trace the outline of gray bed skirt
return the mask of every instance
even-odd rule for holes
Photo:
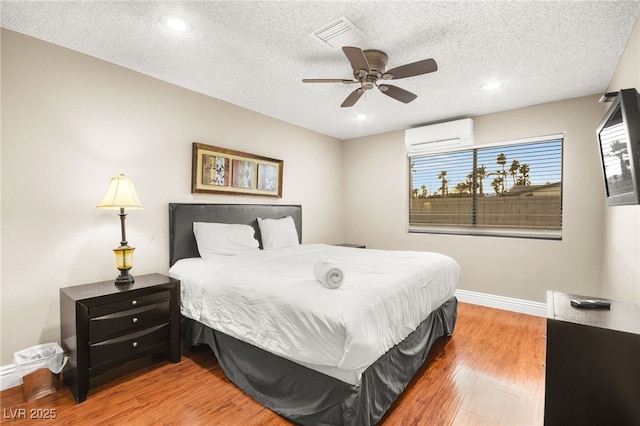
[[[192,346],[203,344],[210,346],[226,376],[235,384],[263,405],[293,422],[304,425],[373,425],[378,422],[407,385],[418,369],[422,366],[435,340],[442,336],[450,336],[453,332],[457,316],[457,301],[455,297],[446,302],[419,325],[417,329],[403,341],[389,350],[364,372],[360,385],[351,385],[268,352],[207,327],[191,319],[182,317],[182,332],[185,345]]]

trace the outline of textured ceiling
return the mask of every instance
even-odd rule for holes
[[[608,84],[640,12],[640,1],[444,1],[197,1],[175,2],[145,1],[113,1],[45,2],[1,0],[1,27],[39,38],[229,102],[272,117],[342,139],[380,133],[445,120],[466,117],[603,92]],[[389,82],[419,95],[412,103],[404,104],[371,89],[353,108],[340,108],[340,104],[356,86],[339,84],[303,84],[301,78],[352,78],[349,62],[339,48],[333,49],[312,38],[309,34],[344,15],[366,35],[358,47],[384,50],[390,57],[387,69],[426,58],[434,58],[440,67],[435,73]],[[160,19],[169,14],[181,16],[190,22],[194,30],[186,35],[175,35],[161,28]],[[505,84],[496,91],[482,92],[479,86],[490,80],[500,80]],[[357,121],[355,115],[368,114],[368,120]]]

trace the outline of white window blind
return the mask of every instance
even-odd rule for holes
[[[431,232],[561,239],[562,223],[562,158],[563,138],[559,135],[551,137],[479,147],[473,149],[409,157],[409,232]]]

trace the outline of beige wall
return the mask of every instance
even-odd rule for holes
[[[40,343],[59,340],[59,288],[67,286],[115,278],[117,274],[112,251],[120,242],[119,220],[115,211],[94,208],[106,192],[110,178],[122,172],[133,179],[145,210],[130,212],[127,218],[127,238],[135,249],[133,275],[168,271],[168,202],[278,203],[303,205],[303,242],[342,242],[341,217],[341,141],[318,134],[72,51],[3,29],[1,34],[2,143],[1,149],[2,249],[1,276],[1,365],[10,364],[13,352]],[[283,199],[190,194],[191,144],[197,141],[284,160]]]
[[[604,226],[605,231],[604,246],[605,247],[603,265],[603,296],[613,299],[631,301],[640,304],[640,206],[618,206],[606,208]],[[640,92],[640,18],[636,24],[607,91],[616,91],[621,89],[634,88]]]
[[[346,141],[343,150],[344,177],[343,206],[345,240],[354,243],[362,243],[372,248],[439,251],[449,255],[458,261],[462,268],[461,289],[540,302],[544,302],[546,289],[585,294],[599,294],[602,259],[603,188],[595,132],[596,127],[602,115],[602,107],[598,102],[598,96],[590,96],[499,113],[474,117],[475,143],[480,144],[561,133],[565,133],[564,160],[563,241],[553,241],[407,233],[407,159],[404,144],[404,132],[400,131]]]

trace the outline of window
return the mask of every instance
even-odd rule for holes
[[[558,239],[562,238],[562,158],[563,138],[561,134],[549,137],[482,146],[477,148],[432,154],[417,154],[409,157],[409,232],[428,232]]]

